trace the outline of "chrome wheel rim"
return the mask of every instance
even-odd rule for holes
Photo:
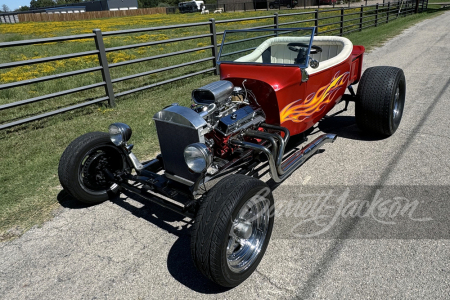
[[[393,116],[394,120],[399,116],[400,110],[400,87],[398,86],[396,90],[396,92],[394,98]]]
[[[226,254],[228,266],[233,273],[241,273],[248,269],[256,260],[260,253],[268,232],[270,219],[270,203],[268,199],[261,197],[251,197],[242,207],[233,221],[231,227],[228,239]]]

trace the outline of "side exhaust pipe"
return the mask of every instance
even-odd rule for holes
[[[298,150],[288,157],[285,161],[281,162],[281,160],[275,158],[272,152],[267,148],[261,145],[238,140],[234,139],[229,142],[233,144],[245,148],[263,152],[268,158],[270,174],[274,181],[278,183],[282,181],[298,168],[310,157],[314,154],[326,143],[333,143],[337,137],[335,134],[323,134],[314,140],[303,148]],[[280,147],[277,158],[283,157],[284,153],[284,147]],[[251,132],[252,136],[255,136],[255,132]],[[257,137],[264,138],[261,135]]]

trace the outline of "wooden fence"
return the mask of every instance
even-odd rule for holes
[[[22,14],[18,14],[19,22],[30,22],[53,21],[69,21],[80,20],[95,19],[112,17],[127,16],[145,15],[152,14],[166,14],[166,7],[156,7],[154,8],[146,8],[129,10],[107,11],[94,11],[90,12],[70,13],[44,13]]]

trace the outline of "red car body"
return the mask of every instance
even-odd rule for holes
[[[224,62],[220,64],[221,79],[230,81],[236,86],[240,86],[243,79],[247,79],[245,86],[255,94],[259,104],[266,114],[267,122],[288,128],[292,135],[300,134],[310,128],[327,114],[341,99],[347,87],[358,82],[361,76],[363,56],[365,50],[364,46],[353,46],[352,54],[344,61],[336,65],[311,75],[306,82],[301,82],[302,75],[299,66],[282,66],[257,64],[249,65]]]

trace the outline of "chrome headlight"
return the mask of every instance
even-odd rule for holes
[[[205,144],[201,143],[194,143],[186,147],[184,151],[184,155],[185,161],[189,169],[195,173],[201,173],[207,170],[213,160],[213,156],[209,148]]]
[[[132,132],[131,128],[127,124],[121,123],[114,123],[109,126],[109,132],[111,141],[117,146],[125,145],[127,143],[131,136]]]

